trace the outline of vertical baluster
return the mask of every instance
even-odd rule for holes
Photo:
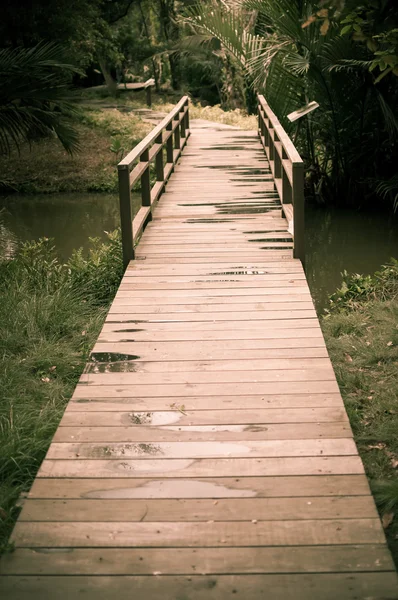
[[[304,168],[303,163],[297,164],[293,163],[293,184],[292,189],[294,224],[294,257],[300,259],[303,265],[305,264],[305,215],[304,180]]]
[[[175,149],[180,149],[180,124],[178,120],[178,114],[177,117],[177,126],[174,131],[174,143]]]
[[[121,226],[123,262],[124,268],[128,266],[130,260],[134,259],[133,234],[131,206],[130,170],[127,165],[119,165],[118,168],[119,194],[120,212]]]
[[[174,163],[173,152],[173,134],[171,134],[168,139],[166,143],[167,159],[167,163],[171,163],[172,164]],[[172,121],[167,125],[166,130],[171,132],[172,128]]]
[[[147,162],[147,166],[144,172],[141,177],[141,190],[142,206],[151,206],[151,194],[150,175],[149,154],[149,150],[145,150],[140,157],[140,162]],[[146,220],[147,223],[152,220],[152,213],[150,212]]]
[[[189,130],[190,126],[189,117],[189,100],[187,100],[186,103],[187,109],[185,117],[185,126],[186,130]]]
[[[282,165],[282,196],[284,204],[292,204],[292,186],[284,166]],[[286,153],[285,148],[283,149],[282,156],[282,163],[289,158]],[[290,159],[288,164],[291,165]]]
[[[162,146],[161,150],[160,150],[156,156],[155,162],[156,172],[157,181],[164,181],[164,174],[163,153],[163,136],[161,132],[157,138],[156,137],[155,143],[157,144],[161,144]]]
[[[273,128],[271,122],[269,121],[268,137],[269,139],[269,160],[272,161],[274,160],[274,155],[275,151],[274,146]]]
[[[185,118],[184,109],[185,111],[185,107],[184,105],[181,112],[184,113],[179,115],[180,122],[181,138],[184,140],[186,136]]]
[[[275,146],[275,142],[279,142],[280,141],[278,136],[275,130],[274,131],[274,146],[273,144],[274,150],[274,177],[277,178],[281,178],[281,160],[277,147]]]

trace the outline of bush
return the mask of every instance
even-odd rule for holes
[[[123,272],[120,233],[117,231],[108,235],[108,244],[94,238],[89,256],[85,258],[80,250],[74,252],[67,264],[60,264],[56,257],[52,241],[46,238],[24,244],[19,255],[14,260],[0,262],[0,285],[2,290],[0,306],[0,385],[3,394],[0,407],[0,548],[6,549],[8,536],[18,515],[17,501],[21,494],[28,490],[44,457],[67,403],[84,368],[89,353],[97,338],[109,305],[118,286]]]

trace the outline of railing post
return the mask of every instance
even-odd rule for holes
[[[174,145],[175,149],[180,149],[180,122],[178,116],[177,117],[177,126],[174,131]]]
[[[184,114],[180,117],[180,132],[181,138],[185,138],[186,137],[185,118],[185,114]],[[184,108],[183,106],[182,112],[184,112]]]
[[[280,178],[282,177],[281,172],[281,167],[282,165],[280,156],[275,144],[276,141],[280,141],[275,130],[274,131],[274,177],[276,178]]]
[[[189,100],[186,101],[187,110],[185,114],[185,129],[188,130],[189,130],[190,126],[189,119]]]
[[[272,161],[274,160],[274,151],[275,153],[274,144],[274,138],[272,134],[272,130],[273,130],[271,123],[269,123],[268,136],[269,145],[268,143],[269,149],[269,160]]]
[[[167,140],[166,145],[167,159],[167,163],[169,163],[173,164],[174,163],[173,150],[173,134],[171,134]],[[168,131],[172,130],[172,121],[167,125],[166,130]]]
[[[282,200],[283,204],[291,204],[292,202],[292,189],[291,184],[285,170],[283,168],[282,171]]]
[[[155,161],[156,175],[157,181],[164,181],[164,175],[163,152],[163,136],[161,132],[160,135],[155,139],[155,143],[157,144],[161,144],[162,148],[161,149],[156,156]]]
[[[127,165],[119,165],[118,170],[119,192],[120,213],[121,225],[122,242],[123,264],[125,269],[126,269],[130,261],[134,259],[133,234],[131,207],[131,205],[130,171]]]
[[[304,186],[304,168],[303,163],[295,164],[294,162],[292,166],[293,172],[293,183],[292,187],[293,209],[294,233],[294,258],[300,259],[304,267],[305,264],[305,207]]]
[[[147,162],[147,166],[144,172],[141,177],[141,202],[142,206],[151,206],[151,195],[150,174],[149,155],[149,151],[145,150],[140,157],[140,162]],[[152,216],[151,212],[148,216],[147,221],[152,221]]]
[[[263,130],[262,125],[261,110],[261,106],[258,102],[257,110],[258,114],[258,130],[260,138],[262,138]]]

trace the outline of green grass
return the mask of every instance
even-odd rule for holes
[[[30,194],[68,192],[112,192],[117,190],[117,173],[116,166],[121,158],[121,152],[114,152],[115,142],[120,143],[125,153],[129,151],[150,132],[153,126],[132,113],[124,113],[105,99],[93,106],[81,104],[80,117],[75,125],[78,132],[82,148],[81,152],[70,156],[55,138],[46,138],[33,142],[30,146],[26,144],[21,147],[20,152],[14,150],[10,157],[0,157],[0,192],[14,192]]]
[[[372,277],[345,274],[345,282],[332,298],[331,311],[322,321],[322,326],[328,348],[358,446],[386,531],[387,538],[396,563],[398,566],[398,262],[394,261]]]
[[[86,260],[79,251],[74,254],[67,265],[60,265],[56,260],[49,240],[26,244],[16,260],[0,263],[0,387],[3,392],[0,408],[0,550],[8,550],[7,541],[18,514],[18,501],[21,495],[28,491],[47,450],[60,419],[87,360],[88,355],[98,335],[111,300],[121,279],[122,269],[120,241],[118,233],[112,233],[107,244],[94,240],[90,255]]]
[[[109,96],[105,90],[87,90],[76,96],[76,102],[80,108],[80,117],[75,125],[79,135],[82,148],[80,153],[70,156],[55,138],[42,139],[22,146],[19,153],[15,150],[9,158],[0,157],[0,193],[16,192],[29,194],[75,192],[113,192],[117,190],[117,175],[116,166],[122,156],[126,154],[153,129],[154,124],[144,121],[149,116],[144,93],[120,93],[116,98]],[[203,119],[247,129],[256,129],[256,117],[247,115],[242,110],[224,111],[218,106],[206,107],[192,104],[190,108],[191,118]],[[152,112],[160,118],[172,110],[181,95],[158,95],[154,94]]]

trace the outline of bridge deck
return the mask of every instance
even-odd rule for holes
[[[371,598],[397,598],[395,571],[356,448],[300,261],[292,259],[292,243],[263,150],[255,133],[204,128],[195,130],[138,248],[136,261],[130,264],[94,350],[94,354],[69,405],[13,533],[16,550],[3,560],[3,598],[25,599],[218,600],[237,598],[244,600],[341,600]]]

